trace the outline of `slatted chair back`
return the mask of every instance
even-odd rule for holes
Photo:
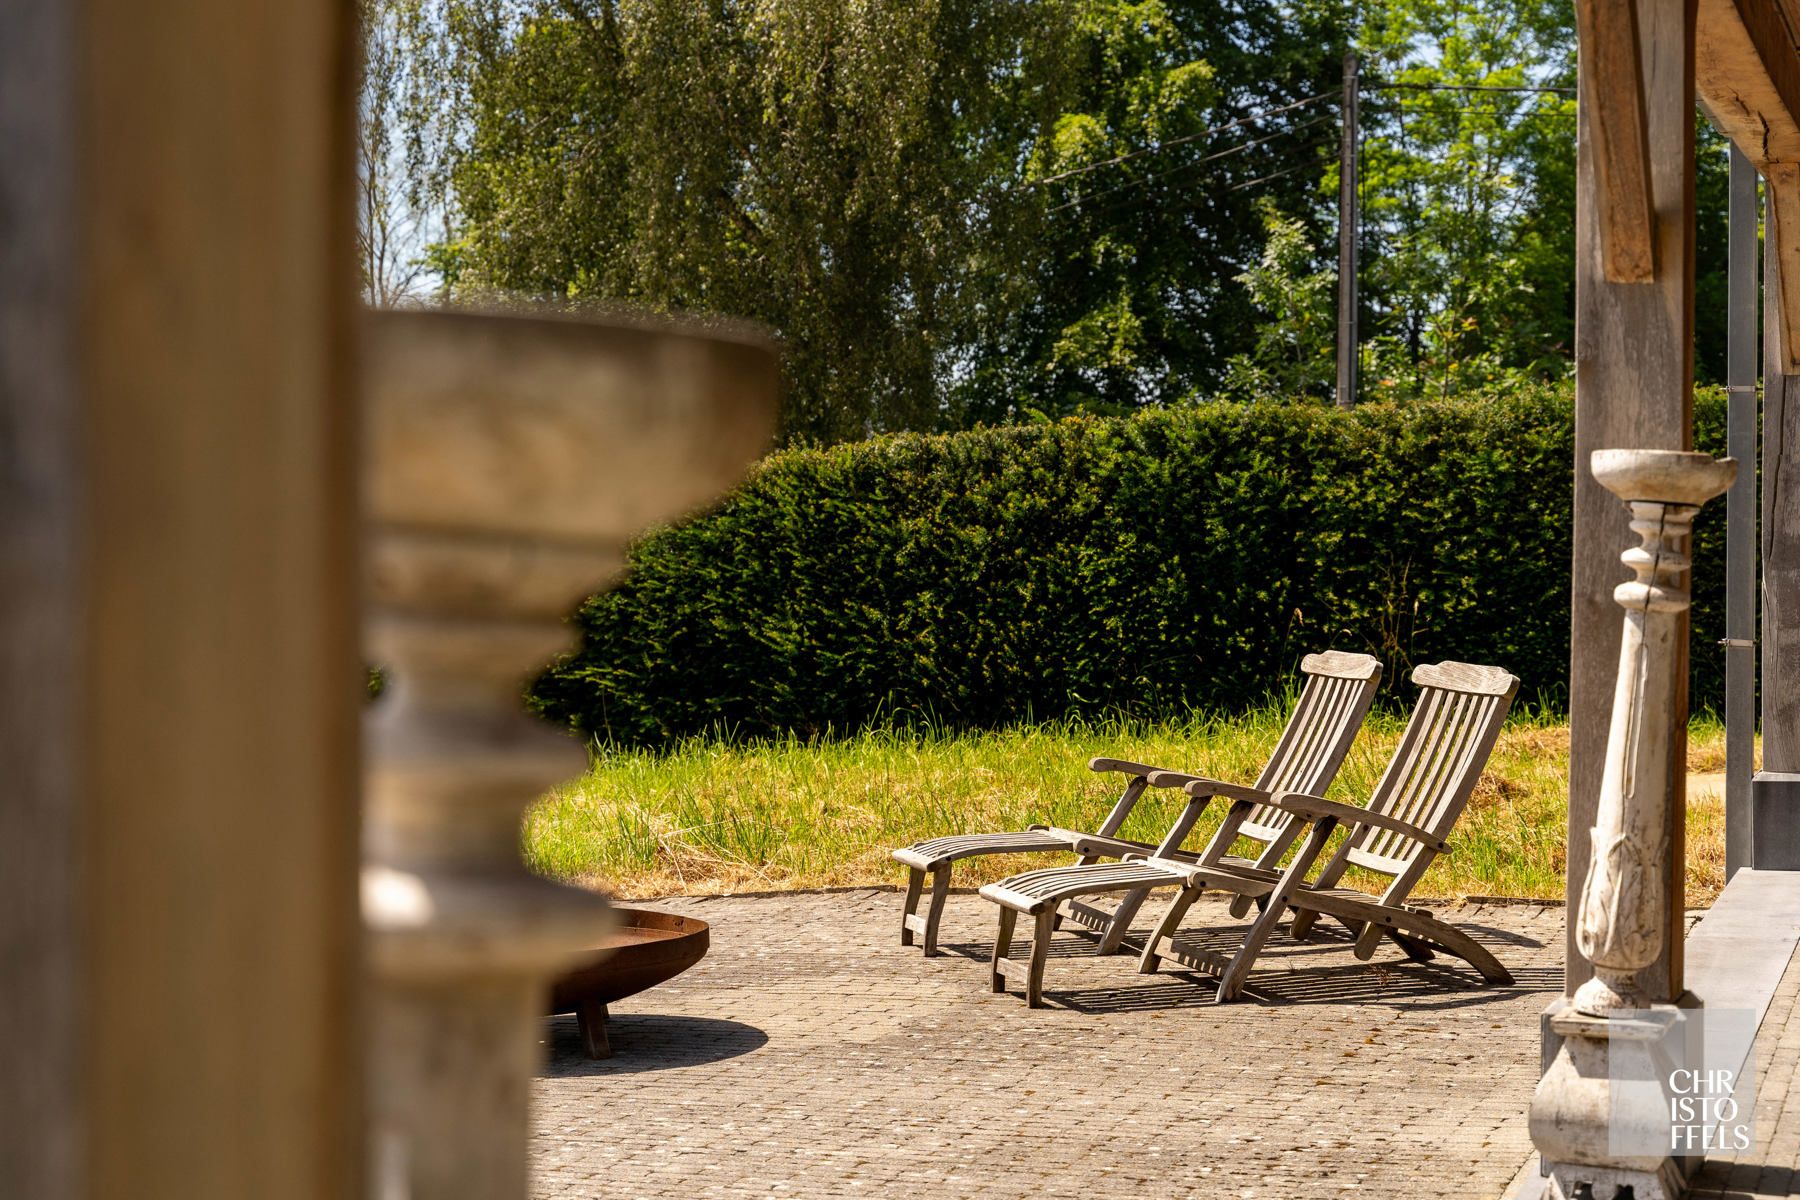
[[[1445,841],[1461,814],[1489,758],[1519,686],[1519,679],[1500,668],[1449,661],[1418,666],[1411,677],[1422,690],[1400,743],[1367,806],[1369,810],[1404,820],[1440,843]],[[1382,903],[1403,901],[1438,851],[1401,831],[1359,823],[1354,828],[1320,878],[1320,885],[1334,884],[1345,867],[1352,865],[1394,877]]]
[[[1377,690],[1383,668],[1373,656],[1329,650],[1305,656],[1300,666],[1305,682],[1285,728],[1255,786],[1270,793],[1290,791],[1316,795],[1328,787],[1344,761]],[[1299,824],[1282,811],[1261,804],[1255,806],[1235,833],[1265,843],[1257,862],[1277,861],[1301,831]]]

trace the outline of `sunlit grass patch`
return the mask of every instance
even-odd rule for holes
[[[526,857],[541,872],[634,896],[895,883],[903,872],[887,855],[895,847],[944,833],[1019,828],[1034,822],[1094,829],[1112,805],[1123,779],[1089,772],[1085,763],[1096,754],[1126,758],[1231,780],[1252,781],[1278,736],[1286,707],[1274,703],[1233,719],[1198,716],[1169,722],[1053,722],[972,734],[913,727],[875,730],[840,738],[789,738],[741,744],[718,738],[690,738],[663,752],[601,750],[592,771],[534,806],[523,834]],[[1416,894],[1434,896],[1488,895],[1560,899],[1564,891],[1568,726],[1525,713],[1510,721],[1452,839],[1454,850],[1434,863]],[[1691,801],[1688,826],[1689,903],[1707,903],[1723,884],[1723,811],[1716,796]],[[1364,730],[1329,795],[1353,804],[1364,801],[1401,735],[1401,718],[1377,715]],[[1178,793],[1151,791],[1126,826],[1125,836],[1155,841],[1185,799]],[[958,885],[973,885],[1057,860],[1043,856],[975,859],[958,866]],[[1723,732],[1715,720],[1698,719],[1689,737],[1692,770],[1722,770]],[[1189,838],[1189,847],[1202,846],[1223,812],[1216,803]],[[1351,877],[1350,883],[1377,888],[1379,877]]]

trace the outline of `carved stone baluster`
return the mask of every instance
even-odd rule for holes
[[[1611,1197],[1627,1187],[1638,1200],[1679,1196],[1682,1172],[1670,1155],[1621,1154],[1617,1135],[1633,1127],[1653,1134],[1668,1121],[1653,1049],[1673,1025],[1677,997],[1648,995],[1637,973],[1656,962],[1665,938],[1681,936],[1663,900],[1661,869],[1672,842],[1666,803],[1676,718],[1679,617],[1691,604],[1686,578],[1692,522],[1701,504],[1728,488],[1738,464],[1687,451],[1599,450],[1592,457],[1594,478],[1627,503],[1640,544],[1621,555],[1636,577],[1613,592],[1625,615],[1603,780],[1592,831],[1590,864],[1575,920],[1577,944],[1596,972],[1548,1022],[1562,1042],[1533,1099],[1531,1131],[1548,1169],[1551,1197],[1569,1197],[1584,1184],[1595,1198]]]
[[[549,979],[607,929],[607,907],[598,896],[531,876],[518,859],[521,812],[550,785],[583,769],[582,748],[525,714],[521,697],[526,681],[569,641],[568,611],[618,574],[629,537],[719,495],[766,448],[775,418],[776,371],[774,351],[756,338],[674,326],[448,312],[371,313],[367,351],[369,567],[368,655],[385,669],[388,687],[369,715],[363,900],[372,978],[369,1030],[372,1194],[382,1200],[524,1196],[527,1176],[527,1102]]]

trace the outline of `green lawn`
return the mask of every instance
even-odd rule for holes
[[[878,731],[834,740],[786,740],[740,745],[712,739],[692,739],[666,752],[605,752],[590,773],[534,806],[523,834],[526,858],[538,871],[633,896],[892,883],[904,874],[887,856],[891,848],[943,833],[1018,828],[1036,822],[1091,829],[1103,819],[1122,779],[1087,772],[1086,760],[1100,753],[1248,783],[1277,738],[1283,713],[1272,707],[1243,717],[1150,724],[1050,724],[969,735],[913,730]],[[1561,898],[1563,888],[1567,726],[1529,717],[1514,717],[1453,838],[1453,852],[1433,865],[1419,894]],[[1723,817],[1716,798],[1691,803],[1688,829],[1690,903],[1708,903],[1721,885]],[[1366,728],[1330,795],[1353,803],[1365,798],[1400,734],[1400,720],[1377,717]],[[1176,810],[1180,793],[1150,793],[1128,824],[1125,835],[1155,841]],[[1715,721],[1698,720],[1690,733],[1690,770],[1722,770],[1723,733]],[[956,882],[972,886],[1051,859],[998,856],[961,865]],[[1215,804],[1187,844],[1201,846],[1223,809]]]

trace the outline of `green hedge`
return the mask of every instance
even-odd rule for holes
[[[1232,708],[1264,697],[1313,648],[1369,650],[1388,663],[1390,685],[1412,664],[1447,657],[1502,664],[1522,676],[1524,697],[1557,707],[1565,696],[1573,406],[1567,388],[1546,388],[1510,398],[1364,406],[1348,414],[1317,406],[1224,404],[934,436],[904,435],[773,456],[711,515],[650,535],[634,547],[627,581],[581,608],[582,649],[538,681],[537,697],[547,714],[605,738],[639,744],[710,729],[744,736],[850,730],[882,719],[921,718],[960,728],[1062,716]],[[1717,702],[1723,504],[1700,528],[1695,664],[1696,704]],[[1696,404],[1700,447],[1716,451],[1723,440],[1723,399],[1710,392]]]

